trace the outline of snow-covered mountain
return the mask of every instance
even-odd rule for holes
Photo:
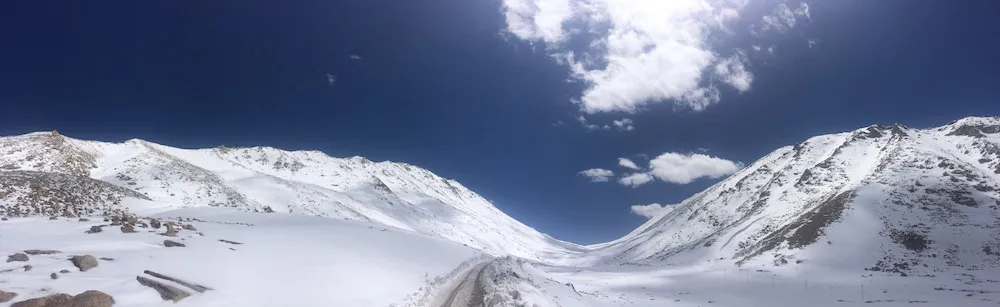
[[[39,132],[0,139],[0,215],[61,214],[81,214],[156,206],[223,206],[258,212],[284,212],[372,222],[456,241],[498,255],[514,255],[530,259],[546,258],[550,254],[563,255],[580,250],[579,246],[553,239],[507,216],[486,200],[455,181],[440,177],[424,169],[403,163],[373,162],[360,157],[334,158],[317,151],[285,151],[267,147],[195,149],[179,149],[136,139],[118,143],[77,140],[52,132]]]
[[[780,148],[724,180],[682,202],[676,209],[653,218],[621,239],[591,247],[595,250],[592,256],[602,262],[640,262],[701,263],[708,261],[730,262],[741,265],[796,266],[805,264],[854,270],[886,271],[908,274],[958,269],[976,270],[985,267],[1000,267],[1000,118],[968,117],[938,128],[914,129],[901,126],[871,126],[850,132],[813,137],[798,145]]]

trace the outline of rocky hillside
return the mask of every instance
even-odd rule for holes
[[[581,247],[553,239],[507,216],[486,200],[455,181],[442,178],[424,169],[403,163],[375,162],[359,157],[335,158],[318,151],[285,151],[267,147],[194,149],[180,149],[140,140],[130,140],[123,143],[110,143],[72,139],[54,132],[41,132],[0,138],[0,213],[9,215],[62,214],[68,207],[74,212],[120,211],[148,206],[208,206],[231,207],[257,212],[286,212],[353,220],[368,221],[447,239],[497,254],[511,254],[531,259],[578,253]]]
[[[955,268],[970,270],[1000,267],[1000,148],[1000,118],[969,117],[933,129],[913,129],[901,126],[871,126],[850,132],[813,137],[800,144],[780,148],[712,187],[687,199],[674,210],[654,218],[623,238],[597,246],[593,256],[601,262],[648,262],[693,263],[708,261],[732,262],[739,265],[794,266],[808,264],[839,268],[926,274]]]

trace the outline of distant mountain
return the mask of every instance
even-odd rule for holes
[[[116,143],[77,140],[50,132],[0,138],[0,215],[45,215],[94,213],[168,206],[223,206],[258,212],[287,212],[377,223],[455,241],[497,255],[510,255],[557,264],[582,265],[634,263],[645,264],[684,264],[713,263],[726,265],[831,267],[835,269],[885,271],[901,274],[927,274],[954,269],[974,270],[1000,267],[1000,118],[968,117],[938,128],[924,129],[875,125],[850,132],[813,137],[798,145],[780,148],[713,186],[652,219],[618,240],[585,247],[553,239],[507,216],[483,198],[457,183],[410,164],[372,161],[359,157],[334,158],[317,151],[285,151],[267,147],[196,149],[179,149],[139,140]]]
[[[986,267],[1000,267],[1000,118],[968,117],[938,128],[914,129],[901,126],[871,126],[851,132],[813,137],[798,145],[780,148],[724,180],[682,202],[676,209],[653,218],[623,238],[591,247],[594,251],[590,256],[600,262],[697,263],[720,261],[738,264],[787,266],[810,265],[839,268],[926,274],[956,268],[976,270]]]
[[[98,213],[141,209],[152,206],[223,206],[258,212],[286,212],[372,222],[456,241],[495,254],[508,254],[531,259],[576,253],[582,247],[553,239],[507,216],[486,200],[455,181],[442,178],[424,169],[403,163],[373,162],[360,157],[334,158],[317,151],[285,151],[267,147],[196,149],[179,149],[136,139],[118,143],[77,140],[52,132],[40,132],[0,138],[0,215],[50,215]]]

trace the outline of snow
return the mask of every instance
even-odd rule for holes
[[[382,307],[400,303],[415,291],[429,285],[432,277],[446,274],[464,261],[480,257],[480,252],[450,241],[366,223],[278,213],[254,214],[216,208],[192,208],[161,212],[158,217],[194,218],[205,222],[191,222],[204,237],[183,229],[178,238],[169,238],[140,227],[138,233],[124,234],[115,227],[106,227],[102,233],[84,234],[93,225],[104,224],[98,216],[91,223],[64,219],[50,221],[46,218],[16,218],[0,223],[0,254],[7,255],[27,249],[55,249],[63,253],[31,256],[28,263],[14,262],[0,264],[0,271],[13,268],[14,272],[0,273],[0,289],[18,293],[17,300],[57,293],[75,294],[92,289],[106,292],[115,298],[117,306],[161,306],[165,304],[156,292],[137,283],[135,277],[149,270],[216,289],[179,301],[175,306],[375,306]],[[81,254],[112,258],[85,272],[79,272],[66,258]],[[162,245],[163,239],[172,239],[188,246],[167,248]],[[53,281],[48,274],[64,269],[72,270]],[[242,246],[223,243],[219,239],[241,242]],[[31,264],[33,269],[24,273],[19,266]]]

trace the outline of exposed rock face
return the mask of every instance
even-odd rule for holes
[[[81,256],[74,256],[69,260],[81,271],[86,271],[94,267],[98,266],[98,262],[96,258],[90,255],[85,255]]]
[[[7,261],[5,262],[24,262],[29,261],[29,257],[24,253],[16,253],[12,255],[9,255]]]
[[[141,284],[148,287],[152,288],[158,292],[162,299],[166,300],[170,300],[176,302],[190,296],[190,293],[169,285],[147,278],[141,276],[137,276],[137,281]]]
[[[168,276],[162,274],[147,270],[145,270],[144,273],[158,278],[174,282],[181,285],[191,289],[200,293],[213,289],[208,287],[192,283],[176,278]]]
[[[177,235],[177,232],[172,223],[165,224],[167,229],[166,231],[163,235],[172,237]]]

